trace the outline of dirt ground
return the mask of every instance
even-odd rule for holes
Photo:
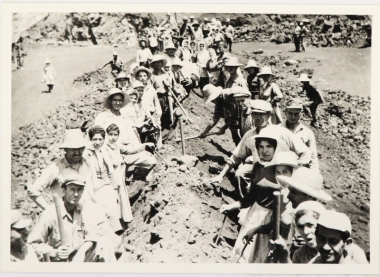
[[[222,183],[222,196],[215,195],[211,186],[201,183],[220,171],[234,147],[228,130],[223,136],[189,140],[186,146],[186,153],[197,157],[198,161],[195,167],[180,165],[174,159],[181,156],[181,145],[172,139],[160,151],[168,165],[158,158],[155,181],[148,185],[142,182],[135,182],[128,187],[133,208],[134,220],[124,235],[124,242],[129,249],[120,259],[125,262],[227,262],[238,233],[237,213],[231,213],[223,230],[221,243],[217,248],[212,243],[221,227],[222,215],[217,211],[222,203],[230,203],[237,199],[232,183],[233,173],[229,174]],[[282,66],[285,59],[296,59],[301,61],[299,68],[316,66],[313,79],[325,84],[326,103],[320,107],[320,115],[325,127],[318,129],[312,128],[316,135],[321,173],[324,177],[325,188],[334,200],[329,207],[348,214],[353,222],[353,237],[356,243],[366,251],[370,251],[369,234],[369,160],[365,158],[369,153],[369,138],[360,143],[346,135],[353,127],[352,118],[340,118],[331,114],[330,104],[336,104],[345,111],[348,105],[361,110],[355,118],[356,128],[365,131],[369,126],[368,97],[370,93],[369,77],[370,67],[370,49],[333,49],[311,48],[305,53],[294,53],[292,44],[277,45],[264,43],[244,43],[234,45],[234,53],[242,62],[246,61],[246,53],[261,48],[265,52],[256,58],[264,61],[273,55],[280,59],[275,67],[283,72],[280,86],[287,98],[292,93],[296,82],[286,82],[296,78],[291,69]],[[64,48],[48,47],[44,50],[30,50],[25,69],[12,72],[12,170],[12,207],[22,208],[25,214],[34,217],[41,211],[28,200],[23,186],[27,178],[34,179],[49,161],[40,162],[39,156],[44,155],[54,156],[52,148],[39,150],[21,133],[32,131],[56,146],[64,129],[55,123],[54,132],[44,130],[50,125],[43,112],[51,109],[50,118],[59,121],[59,115],[53,110],[62,105],[61,114],[73,113],[78,121],[89,118],[103,109],[100,99],[106,94],[103,84],[109,85],[111,78],[106,74],[99,77],[94,73],[94,83],[72,85],[73,80],[103,65],[111,56],[111,48]],[[187,106],[195,124],[185,123],[185,136],[198,134],[211,120],[213,105],[203,105],[203,100],[192,94]],[[43,87],[39,81],[46,52],[52,61],[58,76],[56,92],[50,95],[41,92]],[[118,50],[129,66],[134,56],[134,50]],[[339,130],[331,129],[327,123],[333,120],[339,123]],[[17,132],[20,127],[33,122],[37,124]],[[70,63],[66,62],[62,53],[73,57]],[[64,102],[81,93],[74,103]],[[31,91],[26,97],[20,97],[23,91]],[[346,91],[348,95],[340,94],[339,90]],[[349,125],[349,131],[340,130]],[[34,163],[25,161],[31,157]],[[352,82],[358,78],[364,81]],[[60,83],[65,75],[65,83]],[[17,82],[16,78],[25,82]],[[33,114],[37,110],[41,112]]]

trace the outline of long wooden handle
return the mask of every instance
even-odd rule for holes
[[[236,263],[239,263],[240,260],[243,255],[244,252],[246,248],[249,243],[249,241],[247,241],[243,248],[239,257]]]
[[[194,136],[183,138],[186,140],[195,139],[200,137],[200,135],[196,135]],[[217,134],[219,133],[219,131],[217,132],[212,132],[205,134],[205,137]],[[176,139],[176,142],[182,141],[180,139]]]
[[[281,196],[280,192],[276,191],[274,193],[273,191],[274,199],[274,211],[273,215],[274,221],[274,233],[273,231],[274,236],[274,240],[276,240],[280,238],[280,217],[281,213],[280,209],[281,201]]]
[[[56,194],[53,194],[53,197],[56,209],[57,216],[58,220],[58,224],[60,233],[61,241],[61,245],[65,246],[69,246],[68,236],[65,229],[63,219],[63,214],[61,202],[62,202],[61,198]]]
[[[218,242],[224,226],[226,221],[227,215],[228,214],[225,214],[223,220],[222,224],[217,237],[215,243],[217,246],[218,244]]]

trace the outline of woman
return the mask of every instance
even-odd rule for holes
[[[261,71],[257,76],[260,78],[259,95],[259,99],[267,101],[271,103],[273,108],[272,112],[271,119],[272,124],[281,124],[283,121],[279,105],[283,97],[283,95],[281,91],[276,83],[272,81],[274,75],[272,72],[270,67],[263,67]]]
[[[42,75],[41,83],[46,83],[48,87],[49,91],[47,92],[52,93],[55,79],[57,79],[57,77],[54,69],[52,65],[51,64],[49,59],[46,59],[45,62],[45,66],[43,70],[43,77]]]
[[[259,160],[253,164],[252,172],[253,176],[248,194],[239,201],[233,203],[228,205],[222,205],[220,209],[221,213],[243,208],[249,208],[243,224],[241,228],[232,253],[232,260],[236,261],[239,257],[244,246],[243,239],[247,231],[253,228],[270,223],[273,211],[273,192],[279,189],[280,186],[272,183],[264,178],[264,167],[272,164],[275,154],[288,149],[286,145],[280,140],[277,137],[273,130],[267,130],[263,129],[260,135],[254,137],[247,140],[246,145],[254,151]],[[242,259],[246,263],[265,263],[269,250],[268,244],[270,238],[269,234],[260,234],[253,236],[253,243],[249,244],[244,252]]]
[[[124,107],[121,109],[121,113],[126,116],[124,117],[132,122],[132,127],[136,129],[142,128],[146,115],[146,113],[141,104],[141,99],[139,98],[139,94],[135,89],[128,91],[129,100],[128,104]]]
[[[191,41],[189,45],[190,45],[189,49],[191,54],[191,60],[189,60],[193,63],[197,62],[196,61],[196,57],[197,49],[195,41]]]
[[[120,209],[118,205],[118,185],[112,180],[114,171],[112,165],[112,161],[108,159],[108,155],[104,155],[104,147],[105,131],[100,125],[94,125],[88,131],[88,135],[91,142],[86,148],[83,154],[83,157],[86,163],[89,167],[92,175],[93,194],[96,202],[103,207],[109,219],[114,218],[114,222],[110,222],[111,227],[115,233],[119,234],[122,230],[119,220],[120,216]]]
[[[189,48],[189,41],[187,40],[183,40],[182,45],[182,58],[181,56],[182,61],[187,62],[191,62],[191,58],[192,54]]]
[[[196,62],[199,68],[199,73],[200,79],[199,86],[201,90],[202,91],[203,91],[203,87],[208,84],[209,84],[209,75],[207,71],[206,66],[207,62],[210,60],[210,56],[209,51],[206,50],[205,44],[203,41],[198,44],[198,50],[196,54]]]
[[[145,66],[143,67],[149,68],[149,62],[152,58],[152,54],[151,50],[147,47],[147,42],[144,38],[140,40],[140,45],[141,49],[138,50],[137,53],[136,63],[140,66]]]

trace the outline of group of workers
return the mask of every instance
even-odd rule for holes
[[[221,135],[229,128],[236,147],[221,173],[209,181],[220,194],[223,177],[231,170],[235,169],[235,182],[238,201],[220,207],[222,214],[239,208],[240,231],[231,256],[234,261],[261,263],[267,262],[269,256],[278,262],[289,263],[367,263],[364,252],[352,242],[350,220],[346,215],[335,211],[327,211],[323,204],[333,200],[323,189],[323,178],[319,171],[316,143],[313,131],[300,122],[302,112],[309,113],[313,120],[311,125],[317,126],[316,108],[324,101],[321,92],[310,83],[310,76],[303,74],[298,78],[310,101],[304,101],[300,98],[288,99],[284,119],[279,106],[284,98],[280,88],[275,82],[271,68],[266,66],[260,68],[254,60],[249,60],[244,68],[248,73],[248,77],[244,79],[238,58],[226,54],[217,31],[218,21],[205,19],[202,29],[196,20],[189,21],[184,16],[179,38],[172,35],[171,39],[155,46],[150,43],[152,33],[148,34],[148,39],[141,39],[136,61],[127,72],[117,52],[113,53],[114,58],[108,63],[115,78],[115,87],[109,90],[103,101],[104,109],[92,122],[85,122],[80,129],[67,129],[60,148],[65,152],[64,157],[52,163],[28,188],[29,197],[44,210],[28,236],[25,231],[32,222],[26,222],[17,211],[12,211],[12,226],[11,253],[13,261],[27,260],[27,256],[42,261],[94,261],[113,262],[123,250],[119,247],[123,233],[134,218],[128,196],[127,185],[135,180],[152,181],[156,163],[155,152],[169,137],[179,118],[187,114],[185,100],[194,89],[199,87],[206,105],[214,103],[212,122],[199,134],[200,138],[206,137],[222,117],[225,121],[216,134]],[[278,190],[281,195],[281,237],[271,241],[270,233],[273,229],[274,195]],[[170,14],[162,24],[171,26],[170,31],[178,27]],[[44,195],[49,187],[56,205],[49,204]],[[207,30],[197,39],[197,30]],[[195,52],[189,46],[194,41],[196,45]]]

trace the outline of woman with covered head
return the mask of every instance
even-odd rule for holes
[[[254,151],[258,159],[253,165],[252,171],[253,175],[251,186],[247,195],[240,200],[228,205],[222,205],[220,209],[221,213],[243,208],[249,208],[241,228],[232,253],[232,260],[236,261],[240,255],[244,246],[243,238],[248,230],[270,223],[272,218],[274,198],[273,193],[279,187],[264,178],[264,167],[273,164],[273,158],[282,151],[288,151],[288,147],[281,141],[272,130],[266,131],[262,130],[261,134],[247,140],[246,145]],[[241,260],[247,263],[262,263],[266,261],[269,250],[268,243],[270,238],[269,234],[257,234],[253,239],[253,243],[248,245]]]
[[[202,40],[198,45],[198,50],[196,54],[196,64],[198,65],[199,69],[199,73],[200,79],[199,86],[201,90],[202,91],[203,91],[203,87],[208,84],[209,84],[209,75],[206,68],[207,62],[211,59],[210,54],[206,47],[205,43]]]

